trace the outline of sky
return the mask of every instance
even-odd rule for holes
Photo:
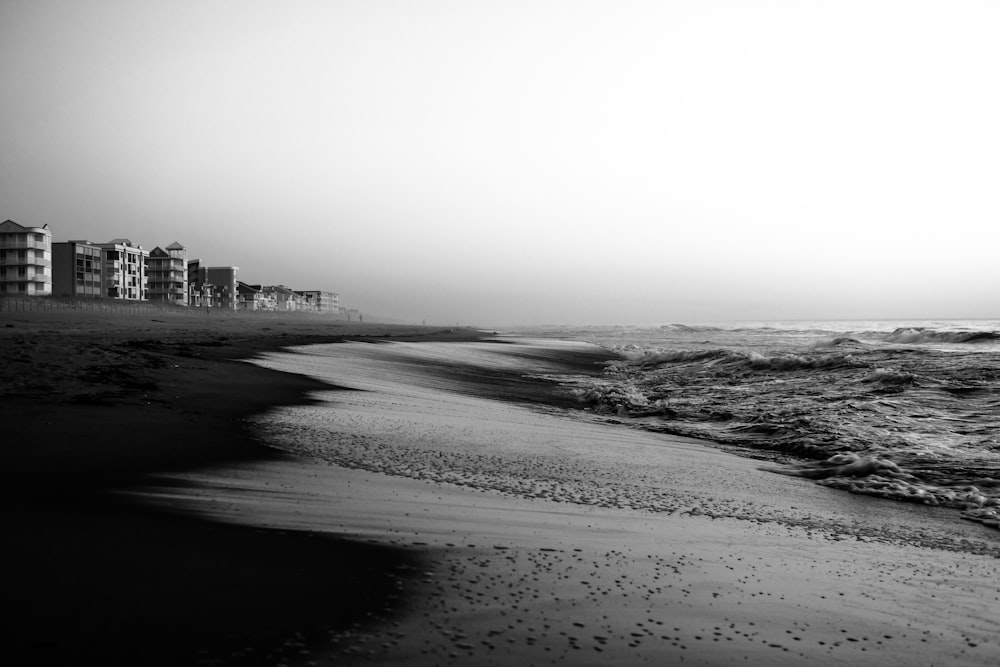
[[[0,10],[0,217],[29,226],[49,225],[55,240],[128,238],[148,249],[178,241],[207,266],[238,266],[241,281],[337,291],[346,306],[407,321],[495,326],[523,324],[650,324],[723,319],[1000,318],[1000,3],[953,0],[776,1],[396,0],[170,0],[1,0]]]

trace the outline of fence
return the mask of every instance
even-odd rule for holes
[[[12,313],[21,312],[35,312],[78,311],[132,314],[140,315],[145,314],[158,314],[166,312],[178,312],[181,307],[164,304],[96,298],[84,299],[80,298],[39,296],[33,297],[8,297],[0,297],[0,312]]]
[[[314,311],[254,311],[241,309],[190,307],[145,301],[131,301],[118,299],[40,296],[29,297],[19,296],[0,296],[0,313],[59,312],[79,311],[83,312],[134,315],[165,315],[202,314],[214,317],[239,317],[256,318],[279,317],[312,317],[326,319],[350,321],[353,317],[347,313],[322,313]],[[359,314],[353,313],[356,319],[360,319]]]

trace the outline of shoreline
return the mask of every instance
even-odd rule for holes
[[[427,342],[415,345],[334,345],[317,352],[318,367],[304,354],[267,355],[264,364],[297,372],[304,368],[339,385],[318,395],[326,405],[292,406],[268,414],[302,457],[260,466],[234,466],[188,475],[164,475],[138,496],[228,522],[350,536],[424,555],[423,577],[403,583],[408,613],[365,630],[325,632],[330,645],[310,647],[305,664],[584,664],[651,662],[697,664],[800,664],[805,660],[859,664],[990,664],[998,649],[1000,590],[994,579],[999,546],[993,531],[911,505],[849,494],[758,469],[756,462],[687,439],[651,434],[496,400],[491,379],[512,373],[511,361],[535,368],[539,358],[508,344]],[[319,418],[318,449],[301,451],[311,437],[300,425]],[[362,451],[362,457],[344,468],[339,457]],[[531,485],[507,488],[508,474]],[[603,493],[595,505],[573,501]],[[480,377],[477,391],[467,382]]]

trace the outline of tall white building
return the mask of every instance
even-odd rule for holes
[[[47,295],[52,293],[52,274],[51,233],[47,225],[40,227],[25,227],[11,220],[0,223],[0,294],[15,295]]]
[[[188,305],[187,251],[181,244],[174,242],[165,248],[155,247],[149,254],[147,264],[148,300],[184,306]]]
[[[115,239],[107,243],[97,244],[102,248],[103,254],[104,285],[105,297],[128,300],[146,300],[147,285],[146,266],[149,252],[127,239]]]

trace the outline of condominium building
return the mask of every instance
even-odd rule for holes
[[[127,239],[115,239],[106,243],[96,243],[86,240],[74,240],[53,243],[53,293],[58,296],[99,297],[126,300],[147,300],[146,262],[150,253]]]
[[[250,285],[241,281],[237,281],[237,287],[239,298],[239,308],[243,310],[260,311],[271,311],[276,310],[276,300],[275,295],[268,293],[260,286]]]
[[[41,227],[25,227],[11,220],[0,223],[0,294],[19,295],[47,295],[52,293],[52,272],[51,233],[46,224]]]
[[[295,311],[308,309],[306,299],[295,291],[283,285],[249,285],[246,287],[260,292],[262,302],[265,306],[265,309],[281,311]]]
[[[296,291],[305,301],[305,308],[303,309],[322,313],[335,314],[340,312],[339,294],[332,292],[316,290],[304,290],[302,291]]]
[[[235,310],[239,302],[239,293],[237,287],[237,275],[240,268],[235,266],[223,267],[205,267],[201,266],[200,260],[188,260],[187,266],[189,305],[196,307],[213,308],[220,308]]]
[[[60,296],[101,297],[105,295],[102,247],[98,244],[83,240],[72,240],[64,242],[56,242],[52,244],[53,269],[53,295]]]
[[[99,244],[103,251],[103,264],[105,297],[128,300],[146,300],[147,285],[146,266],[149,252],[127,239],[122,238],[113,240],[107,243]]]
[[[183,306],[188,305],[188,278],[186,257],[188,252],[181,244],[174,242],[165,248],[155,247],[149,254],[146,268],[148,284],[148,300]]]

